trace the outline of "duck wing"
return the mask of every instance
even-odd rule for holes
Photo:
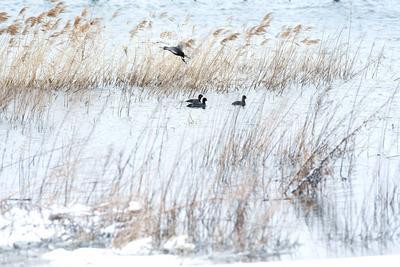
[[[198,104],[202,103],[197,99],[190,99],[188,100],[185,101],[189,103],[194,103]]]

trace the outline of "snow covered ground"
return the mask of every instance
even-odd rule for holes
[[[101,249],[80,249],[73,251],[67,251],[60,249],[44,255],[43,258],[49,261],[48,266],[60,267],[65,266],[109,266],[114,265],[122,267],[127,266],[164,266],[168,267],[183,266],[221,267],[257,267],[261,266],[272,267],[289,267],[294,266],[299,267],[315,267],[319,266],[334,267],[341,266],[345,267],[356,266],[379,266],[379,265],[391,267],[397,266],[400,261],[400,255],[382,256],[376,256],[330,259],[299,261],[293,261],[242,263],[220,264],[216,263],[204,262],[197,260],[168,255],[140,256],[131,255],[119,256],[118,252]]]
[[[237,262],[235,255],[221,257],[208,255],[194,257],[190,256],[195,246],[188,241],[186,236],[180,236],[174,237],[164,244],[162,251],[153,249],[151,238],[143,238],[130,242],[120,248],[95,248],[91,246],[74,249],[72,245],[69,249],[68,242],[72,242],[72,230],[81,224],[87,226],[87,217],[90,213],[88,208],[79,205],[68,208],[54,208],[47,210],[29,212],[24,209],[15,208],[2,215],[0,222],[1,236],[0,252],[5,253],[11,249],[22,250],[31,249],[39,253],[35,254],[22,254],[26,257],[10,257],[0,254],[1,266],[27,266],[55,267],[72,266],[117,266],[121,267],[128,266],[165,266],[169,267],[180,266],[226,267],[289,266],[347,266],[397,266],[400,261],[400,255],[375,256],[346,258],[303,260],[292,261],[288,260],[276,261],[280,256],[271,262]],[[68,222],[53,221],[56,217],[60,217],[69,218]],[[113,228],[105,227],[103,233],[112,233]],[[41,249],[37,249],[36,245],[41,245]]]

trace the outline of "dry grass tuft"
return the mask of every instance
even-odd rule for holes
[[[18,14],[20,16],[24,16],[26,12],[28,9],[28,7],[23,7]]]
[[[220,43],[223,45],[227,43],[228,42],[236,40],[240,35],[240,33],[233,33],[229,35],[223,39],[222,39]]]
[[[16,23],[9,25],[6,29],[6,33],[7,33],[12,36],[14,36],[18,34],[21,26],[19,25],[21,24]]]
[[[8,13],[4,12],[0,12],[0,23],[7,21],[9,18],[9,17]]]

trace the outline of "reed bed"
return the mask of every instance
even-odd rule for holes
[[[300,24],[292,27],[284,27],[281,32],[276,34],[269,31],[273,15],[267,14],[258,24],[239,31],[221,27],[206,36],[194,36],[185,40],[175,40],[173,32],[161,32],[158,37],[151,36],[152,20],[143,20],[125,35],[129,36],[128,45],[112,44],[105,37],[101,18],[92,18],[85,9],[72,20],[61,19],[60,15],[68,8],[60,1],[51,9],[35,16],[28,16],[26,7],[22,9],[16,17],[12,18],[5,12],[0,13],[1,24],[0,29],[0,108],[4,108],[11,101],[24,92],[32,89],[45,91],[62,90],[72,92],[110,86],[115,86],[135,90],[139,87],[145,87],[149,93],[157,95],[181,92],[189,94],[200,91],[209,91],[224,92],[237,89],[256,88],[277,91],[281,91],[295,84],[320,86],[331,82],[336,79],[350,79],[362,69],[376,70],[380,60],[371,58],[363,62],[359,62],[357,46],[353,47],[340,36],[324,40],[310,38],[311,29]],[[178,58],[159,48],[164,44],[175,45],[179,43],[183,46],[190,59],[187,65]]]
[[[328,90],[324,90],[313,102],[306,115],[300,118],[287,117],[291,106],[279,110],[273,113],[262,113],[262,103],[257,112],[250,116],[252,127],[243,124],[245,114],[238,112],[226,114],[216,122],[217,127],[194,140],[192,135],[177,137],[169,134],[167,116],[163,110],[157,113],[160,117],[155,128],[144,126],[140,128],[141,134],[119,150],[112,149],[105,151],[100,149],[93,153],[90,143],[98,122],[107,117],[103,108],[95,112],[96,118],[89,120],[95,122],[82,138],[76,138],[81,127],[67,126],[67,129],[75,129],[68,142],[58,142],[58,138],[64,139],[61,128],[50,135],[47,131],[43,131],[41,146],[27,145],[30,150],[16,153],[5,139],[0,174],[2,179],[9,176],[9,170],[16,170],[19,179],[11,181],[12,185],[3,184],[3,192],[12,192],[3,199],[27,199],[31,203],[40,207],[56,204],[68,206],[75,203],[82,203],[91,206],[94,214],[101,214],[101,219],[86,237],[88,242],[98,238],[105,238],[101,230],[110,225],[117,226],[110,241],[113,246],[120,247],[137,238],[152,237],[154,249],[162,250],[165,243],[175,236],[186,235],[188,242],[196,245],[193,251],[182,250],[174,253],[206,253],[210,252],[241,253],[241,260],[265,259],[296,251],[299,245],[297,238],[296,210],[309,213],[321,205],[329,211],[329,202],[334,201],[335,191],[326,188],[326,183],[336,184],[336,172],[341,163],[352,169],[353,148],[359,133],[375,120],[376,112],[363,119],[351,119],[352,110],[338,117],[339,105],[333,106],[324,100]],[[390,216],[396,218],[395,192],[387,198],[393,206]],[[385,225],[387,231],[398,225],[396,220]],[[354,230],[348,229],[349,234],[355,235],[359,229],[353,224]],[[11,154],[20,155],[12,162],[7,162]],[[380,230],[369,229],[371,235],[378,235]],[[68,220],[61,215],[54,216],[54,220]],[[380,196],[385,193],[379,192],[375,204],[381,203]],[[345,180],[336,186],[349,186]],[[343,232],[337,231],[336,239],[340,239]],[[171,149],[170,144],[182,144]],[[16,184],[18,190],[10,191]],[[137,203],[133,209],[131,203]]]

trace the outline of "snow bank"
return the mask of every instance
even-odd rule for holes
[[[0,215],[0,248],[26,248],[46,242],[56,240],[64,241],[71,238],[79,231],[86,230],[90,231],[90,225],[99,218],[91,212],[90,208],[82,205],[75,205],[68,207],[60,207],[56,206],[46,209],[42,209],[30,207],[13,207],[7,211]]]
[[[122,249],[118,250],[113,251],[119,255],[146,255],[150,254],[153,249],[152,248],[152,238],[148,237],[150,238],[146,238],[135,240],[125,245]]]
[[[20,208],[13,208],[0,216],[0,247],[12,247],[17,248],[29,246],[33,243],[36,243],[64,234],[58,231],[57,227],[49,220],[50,212],[46,211],[33,210],[31,211]]]
[[[166,252],[174,254],[179,253],[184,253],[193,252],[195,248],[194,244],[189,242],[188,240],[188,236],[186,235],[182,235],[180,236],[172,237],[165,243],[163,247]]]

